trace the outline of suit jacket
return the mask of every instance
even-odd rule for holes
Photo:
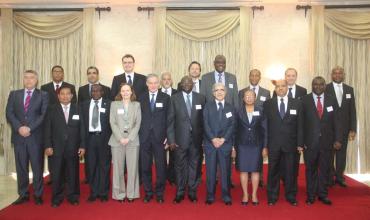
[[[239,104],[238,91],[237,81],[235,75],[231,74],[232,73],[225,72],[225,87],[227,91],[226,98],[225,96],[225,101],[229,103],[234,106],[235,109],[238,109]],[[202,78],[202,83],[200,89],[200,93],[204,95],[206,98],[207,102],[215,100],[214,99],[213,94],[212,87],[216,82],[215,80],[214,71],[203,75]]]
[[[86,84],[86,85],[79,87],[78,94],[78,102],[79,104],[91,99],[90,91],[90,87],[89,84]],[[110,88],[104,85],[100,84],[102,87],[104,93],[103,96],[104,99],[111,99],[111,93]]]
[[[142,143],[147,141],[150,137],[150,133],[152,132],[154,133],[155,141],[158,142],[163,143],[167,136],[166,132],[167,128],[167,120],[168,110],[170,103],[170,96],[158,90],[157,96],[155,102],[155,108],[152,113],[150,106],[150,101],[149,92],[144,93],[139,97],[138,101],[140,102],[142,119],[141,121],[141,125],[139,133],[140,141]]]
[[[307,89],[296,84],[295,98],[294,96],[294,98],[300,99],[304,96],[307,95]],[[273,97],[276,97],[276,93],[274,90],[273,95]]]
[[[128,126],[124,122],[124,116],[123,112],[124,106],[122,101],[114,101],[111,103],[110,116],[110,123],[112,131],[112,135],[111,136],[108,144],[113,147],[117,147],[121,146],[120,140],[123,138],[129,138],[129,145],[135,146],[139,146],[139,131],[141,123],[141,112],[140,103],[136,101],[130,102],[128,106],[127,114],[128,122]],[[125,129],[125,127],[126,126],[129,128]]]
[[[58,96],[57,96],[53,82],[50,82],[41,86],[41,90],[45,91],[48,93],[49,97],[49,105],[53,105],[59,103]],[[77,98],[75,88],[75,86],[69,83],[63,81],[61,86],[66,87],[70,87],[72,91],[73,97],[71,103],[77,103]]]
[[[112,132],[110,126],[109,120],[110,108],[111,103],[110,99],[103,98],[102,101],[99,116],[100,116],[101,134],[100,136],[103,137],[105,145],[106,143],[107,145]],[[81,110],[84,124],[85,132],[85,143],[89,143],[88,139],[89,137],[89,126],[90,128],[89,122],[90,114],[90,105],[91,101],[94,101],[92,99],[82,102],[80,105]]]
[[[41,145],[42,141],[42,124],[44,120],[46,113],[48,105],[48,96],[46,92],[35,89],[33,93],[31,98],[29,107],[27,112],[24,111],[24,103],[25,89],[10,91],[6,108],[6,117],[12,128],[12,135],[11,139],[13,144],[20,144],[26,141],[31,141],[36,144]],[[30,129],[31,135],[26,138],[22,137],[18,132],[18,129],[22,126],[28,126]]]
[[[304,117],[304,143],[307,148],[318,147],[322,147],[325,149],[329,150],[333,149],[333,143],[336,141],[342,142],[342,133],[339,119],[338,110],[335,106],[335,99],[329,95],[325,94],[324,93],[323,113],[322,118],[320,119],[317,112],[317,108],[315,104],[314,98],[312,92],[302,98],[303,109]]]
[[[175,89],[171,87],[172,91],[172,92],[170,96],[171,96],[180,91],[181,90]],[[162,88],[158,89],[161,91],[162,91]],[[163,91],[162,93],[164,93]]]
[[[68,123],[66,123],[64,115],[63,109],[60,102],[49,107],[45,121],[44,126],[44,144],[45,148],[49,147],[53,148],[53,156],[60,156],[64,155],[69,156],[77,156],[79,148],[85,148],[85,131],[83,119],[81,112],[79,108],[76,104],[71,103],[69,113]]]
[[[133,85],[134,90],[136,97],[138,97],[143,93],[147,91],[146,80],[146,76],[139,74],[135,72],[134,74]],[[112,100],[115,100],[115,98],[119,92],[119,88],[122,83],[126,83],[126,74],[124,73],[121,74],[116,76],[115,75],[112,82],[111,91],[111,96]]]
[[[177,91],[182,91],[181,83],[180,81],[177,85]],[[203,80],[199,79],[199,90],[200,92],[201,82]]]
[[[237,125],[236,136],[236,146],[243,145],[253,146],[262,147],[260,148],[267,146],[267,121],[265,117],[263,112],[263,108],[256,105],[255,106],[251,122],[250,123],[244,106],[242,106],[236,114]]]
[[[303,113],[302,104],[299,99],[288,98],[288,104],[286,112],[284,118],[282,119],[279,114],[277,98],[276,97],[268,100],[264,103],[264,110],[265,116],[267,120],[268,134],[268,144],[267,144],[269,151],[296,152],[298,146],[303,146],[304,142],[303,121]]]
[[[357,128],[357,122],[356,111],[355,100],[354,91],[352,87],[348,85],[343,83],[343,95],[341,107],[340,108],[336,98],[335,91],[333,85],[333,83],[329,83],[326,88],[326,89],[325,93],[335,98],[335,105],[339,110],[341,126],[345,136],[347,136],[349,131],[353,131],[356,132]]]
[[[260,86],[259,85],[258,93],[256,97],[255,105],[260,108],[263,108],[263,103],[267,100],[271,98],[270,91]],[[243,98],[245,91],[250,90],[250,86],[247,87],[239,91],[239,104],[244,107],[243,104]]]
[[[194,146],[197,147],[201,147],[202,143],[203,135],[203,110],[205,103],[205,97],[198,93],[192,91],[192,104],[191,117],[189,117],[186,107],[185,101],[183,96],[183,92],[178,92],[171,97],[171,100],[168,114],[167,131],[167,142],[171,144],[175,143],[181,147],[189,147],[189,140],[191,139]]]
[[[234,142],[234,137],[236,121],[235,119],[236,117],[234,107],[230,104],[224,101],[224,107],[221,121],[218,120],[218,113],[216,100],[212,102],[207,102],[205,106],[203,111],[204,133],[204,144],[209,146],[213,146],[212,141],[213,138],[225,138],[224,144],[231,147]]]

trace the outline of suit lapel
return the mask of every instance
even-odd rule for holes
[[[321,120],[319,117],[317,110],[317,108],[315,104],[315,101],[311,92],[310,104],[313,110],[313,113],[318,120]]]

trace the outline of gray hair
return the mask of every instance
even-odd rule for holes
[[[212,90],[214,92],[217,86],[218,88],[220,86],[224,88],[224,89],[226,93],[226,88],[224,84],[222,83],[215,83],[214,85],[213,83]]]
[[[164,76],[167,75],[171,77],[172,80],[172,76],[170,72],[166,71],[167,72],[163,72],[161,75],[161,79],[163,79]]]
[[[159,82],[159,78],[157,74],[151,73],[152,74],[148,74],[147,77],[146,81],[147,81],[151,78],[156,78]]]
[[[34,74],[38,79],[38,73],[34,70],[28,70],[24,71],[24,74],[29,73]]]

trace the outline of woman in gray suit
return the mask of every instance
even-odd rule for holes
[[[133,202],[135,199],[140,197],[139,192],[139,175],[138,171],[139,153],[139,138],[138,134],[141,122],[141,110],[139,102],[135,101],[136,97],[132,86],[125,83],[120,86],[120,92],[117,96],[114,102],[111,103],[110,116],[110,123],[112,130],[112,135],[109,141],[109,145],[111,146],[112,154],[113,169],[112,198],[122,203],[126,197],[129,202]],[[124,174],[125,164],[127,164],[127,188],[125,184]]]

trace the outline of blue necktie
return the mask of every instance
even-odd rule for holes
[[[279,112],[281,119],[283,119],[285,115],[285,106],[284,99],[282,98],[279,100],[281,101],[279,107]]]
[[[222,83],[222,73],[219,73],[218,75],[219,79],[218,77],[218,83]]]
[[[190,99],[190,94],[187,94],[186,106],[189,117],[190,119],[191,117],[191,112],[192,106],[191,108],[192,105]]]
[[[289,98],[293,98],[292,92],[292,88],[289,88],[288,96]]]
[[[150,106],[152,113],[154,111],[155,107],[155,94],[151,94],[152,98],[151,96],[150,102]]]
[[[128,84],[131,85],[132,85],[132,82],[131,75],[127,75],[128,79]]]
[[[223,111],[223,107],[222,102],[218,102],[218,118],[220,123],[222,121]]]

